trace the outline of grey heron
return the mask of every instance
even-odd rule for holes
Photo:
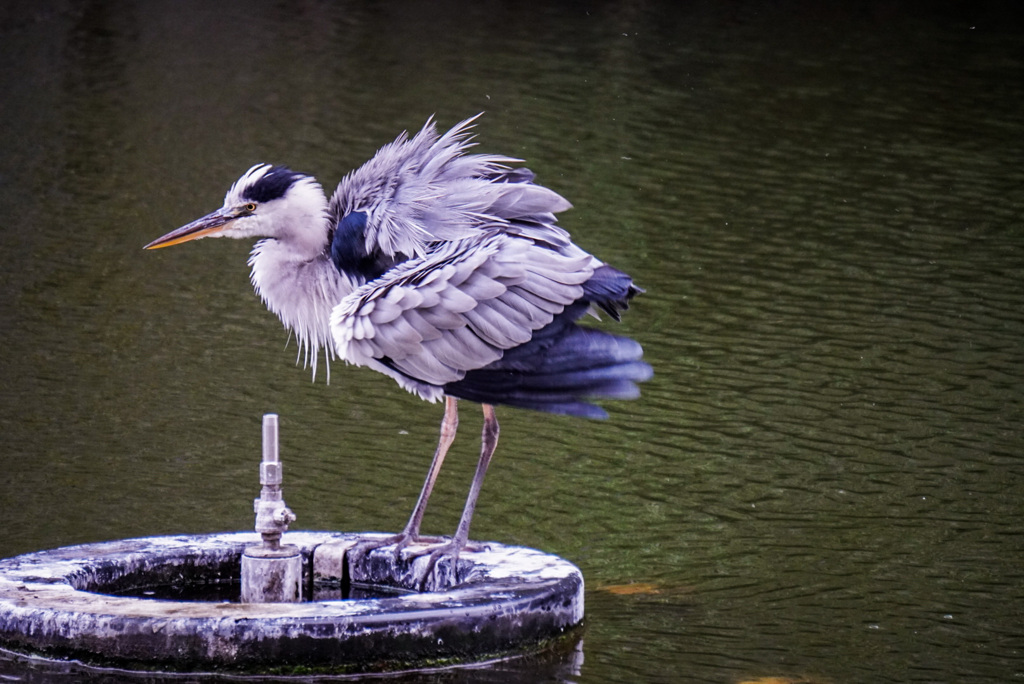
[[[458,398],[482,403],[484,418],[480,458],[456,533],[447,541],[436,541],[419,553],[431,555],[430,567],[445,553],[456,561],[465,545],[480,489],[499,436],[495,404],[589,418],[608,417],[591,399],[634,399],[652,372],[637,341],[578,324],[583,314],[604,312],[616,320],[639,290],[630,277],[575,245],[554,215],[572,207],[561,195],[534,182],[534,174],[510,157],[468,153],[476,115],[439,135],[431,117],[416,135],[404,133],[342,179],[329,201],[315,178],[278,165],[255,164],[230,187],[221,208],[146,245],[149,250],[207,237],[257,239],[249,259],[254,290],[294,337],[315,375],[321,348],[328,362],[334,357],[387,374],[403,388],[430,402],[445,400],[439,442],[416,505],[403,532],[385,541],[401,548],[424,541],[419,532],[427,502],[458,425]]]

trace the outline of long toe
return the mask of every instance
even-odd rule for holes
[[[460,577],[459,568],[459,555],[465,545],[452,540],[447,542],[420,549],[415,549],[408,552],[406,558],[412,560],[409,579],[410,583],[420,591],[443,591],[459,582]]]
[[[375,572],[371,571],[368,565],[368,561],[375,550],[393,547],[392,561],[397,561],[403,548],[416,541],[413,535],[404,532],[397,534],[371,539],[362,540],[351,547],[346,554],[349,577],[354,581],[367,582],[372,575],[379,574],[379,570]]]
[[[394,559],[397,563],[404,557],[416,558],[430,552],[433,547],[439,544],[447,543],[446,537],[428,536],[408,534],[403,532],[395,536],[395,540],[393,543],[393,551]]]
[[[399,534],[360,541],[347,551],[348,576],[351,582],[377,586],[388,586],[407,590],[422,591],[424,586],[440,586],[437,581],[427,581],[431,576],[438,561],[444,554],[434,552],[440,549],[447,550],[449,554],[454,553],[455,546],[449,539],[437,537],[421,537],[404,532]]]

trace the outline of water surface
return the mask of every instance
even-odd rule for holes
[[[618,329],[641,340],[656,374],[639,401],[612,405],[606,423],[502,410],[502,440],[475,519],[473,536],[550,550],[580,565],[588,581],[587,623],[580,642],[521,666],[495,665],[466,674],[420,674],[418,681],[737,682],[771,676],[820,682],[1004,682],[1024,677],[1022,400],[1024,396],[1024,119],[1024,31],[1008,3],[934,3],[926,13],[892,3],[844,3],[840,10],[804,3],[561,3],[536,11],[519,4],[311,3],[68,3],[0,13],[0,131],[0,339],[1,513],[0,555],[129,536],[245,529],[251,525],[262,413],[281,414],[286,499],[305,529],[396,530],[405,522],[429,462],[441,413],[371,372],[333,364],[330,385],[293,363],[297,349],[247,284],[247,244],[211,240],[148,254],[142,244],[217,207],[229,185],[254,162],[287,163],[332,185],[379,146],[434,114],[443,127],[482,111],[480,150],[518,156],[576,207],[562,221],[581,245],[632,274],[646,290]],[[474,466],[480,417],[466,402],[460,434],[427,516],[428,532],[453,531]]]

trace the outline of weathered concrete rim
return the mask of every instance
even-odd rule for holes
[[[131,583],[132,576],[148,578],[190,573],[208,579],[233,579],[244,548],[259,541],[256,533],[225,533],[195,536],[150,537],[61,548],[0,560],[0,646],[17,651],[137,669],[222,670],[241,672],[343,672],[417,667],[425,664],[483,659],[518,651],[555,638],[583,620],[583,578],[578,569],[562,559],[527,548],[488,544],[485,550],[463,552],[459,572],[467,579],[448,590],[365,600],[336,600],[289,604],[202,603],[109,596],[92,592]],[[374,580],[392,554],[379,554],[370,578],[345,564],[345,550],[359,540],[377,535],[324,532],[289,532],[286,541],[300,547],[310,572],[327,579]],[[395,574],[402,575],[414,562],[395,568]],[[401,576],[391,578],[393,586],[402,586]]]

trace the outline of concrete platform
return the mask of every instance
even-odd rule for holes
[[[560,558],[531,549],[491,543],[475,551],[464,551],[459,561],[461,581],[444,591],[410,592],[408,583],[420,559],[395,559],[389,547],[374,552],[361,567],[350,567],[345,551],[358,541],[385,535],[289,531],[286,542],[301,547],[308,602],[262,604],[234,602],[225,596],[238,580],[243,549],[261,540],[256,533],[230,533],[196,536],[154,537],[59,548],[0,560],[0,648],[51,658],[72,658],[95,665],[140,670],[299,674],[387,671],[485,660],[535,650],[560,638],[583,620],[583,578],[578,568]],[[151,588],[188,586],[214,596],[213,601],[140,599]],[[451,568],[440,562],[430,586],[444,586],[451,578]]]

